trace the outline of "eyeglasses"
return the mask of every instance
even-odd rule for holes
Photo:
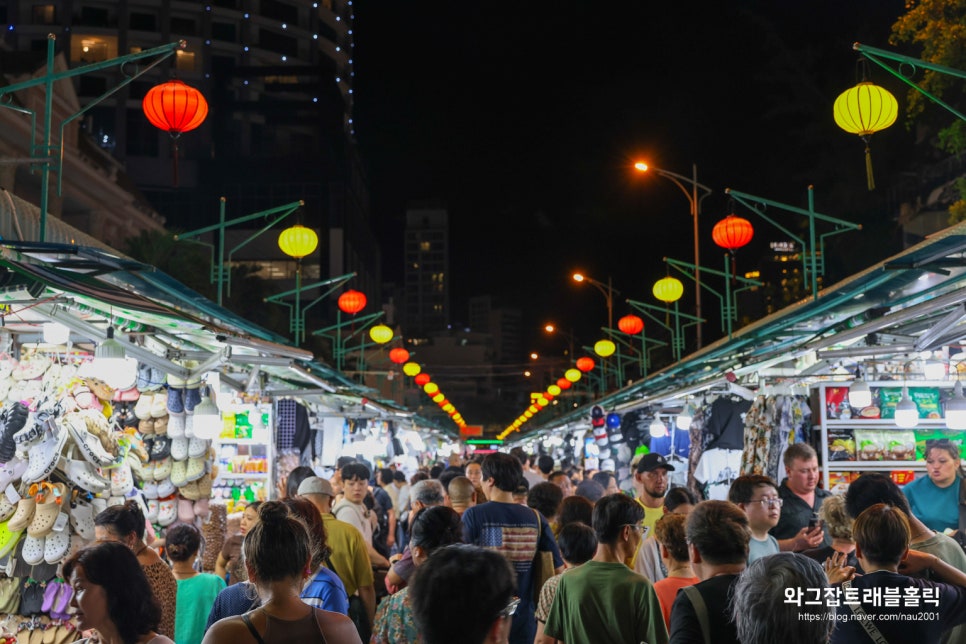
[[[521,600],[521,597],[512,597],[510,601],[504,609],[499,613],[499,617],[506,619],[510,618],[514,615]]]
[[[764,506],[773,507],[779,507],[779,508],[783,506],[783,499],[777,498],[767,498],[765,499],[752,500],[748,503],[759,503]]]
[[[634,524],[624,524],[620,527],[630,527],[636,530],[637,531],[642,531],[646,528],[645,527],[642,523],[638,523]]]

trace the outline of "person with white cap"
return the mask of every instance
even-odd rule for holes
[[[332,501],[334,491],[329,481],[320,477],[314,476],[303,479],[297,490],[297,494],[312,502],[321,513],[328,537],[328,544],[331,549],[331,554],[326,563],[342,580],[349,598],[349,615],[355,621],[360,616],[356,614],[362,608],[370,626],[373,622],[376,605],[373,573],[368,554],[368,549],[361,533],[353,525],[336,519],[331,512]]]

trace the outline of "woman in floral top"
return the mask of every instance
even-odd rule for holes
[[[414,564],[420,567],[437,548],[462,542],[462,526],[459,514],[450,508],[443,506],[435,506],[422,509],[416,514],[412,525],[410,546]],[[418,644],[421,640],[412,615],[407,586],[380,603],[373,630],[372,644]]]

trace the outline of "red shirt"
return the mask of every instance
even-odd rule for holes
[[[681,588],[699,583],[700,579],[696,577],[685,578],[677,577],[669,577],[654,583],[654,589],[660,602],[666,626],[670,629],[670,618],[671,608],[678,592]]]

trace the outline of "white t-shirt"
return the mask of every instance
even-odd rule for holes
[[[356,527],[363,536],[367,546],[372,546],[373,527],[369,518],[370,512],[362,503],[354,503],[345,499],[343,499],[336,504],[331,513],[338,519]]]
[[[694,475],[696,480],[703,484],[707,484],[707,497],[711,500],[727,500],[731,484],[740,474],[742,450],[712,449],[704,452],[695,469]]]

